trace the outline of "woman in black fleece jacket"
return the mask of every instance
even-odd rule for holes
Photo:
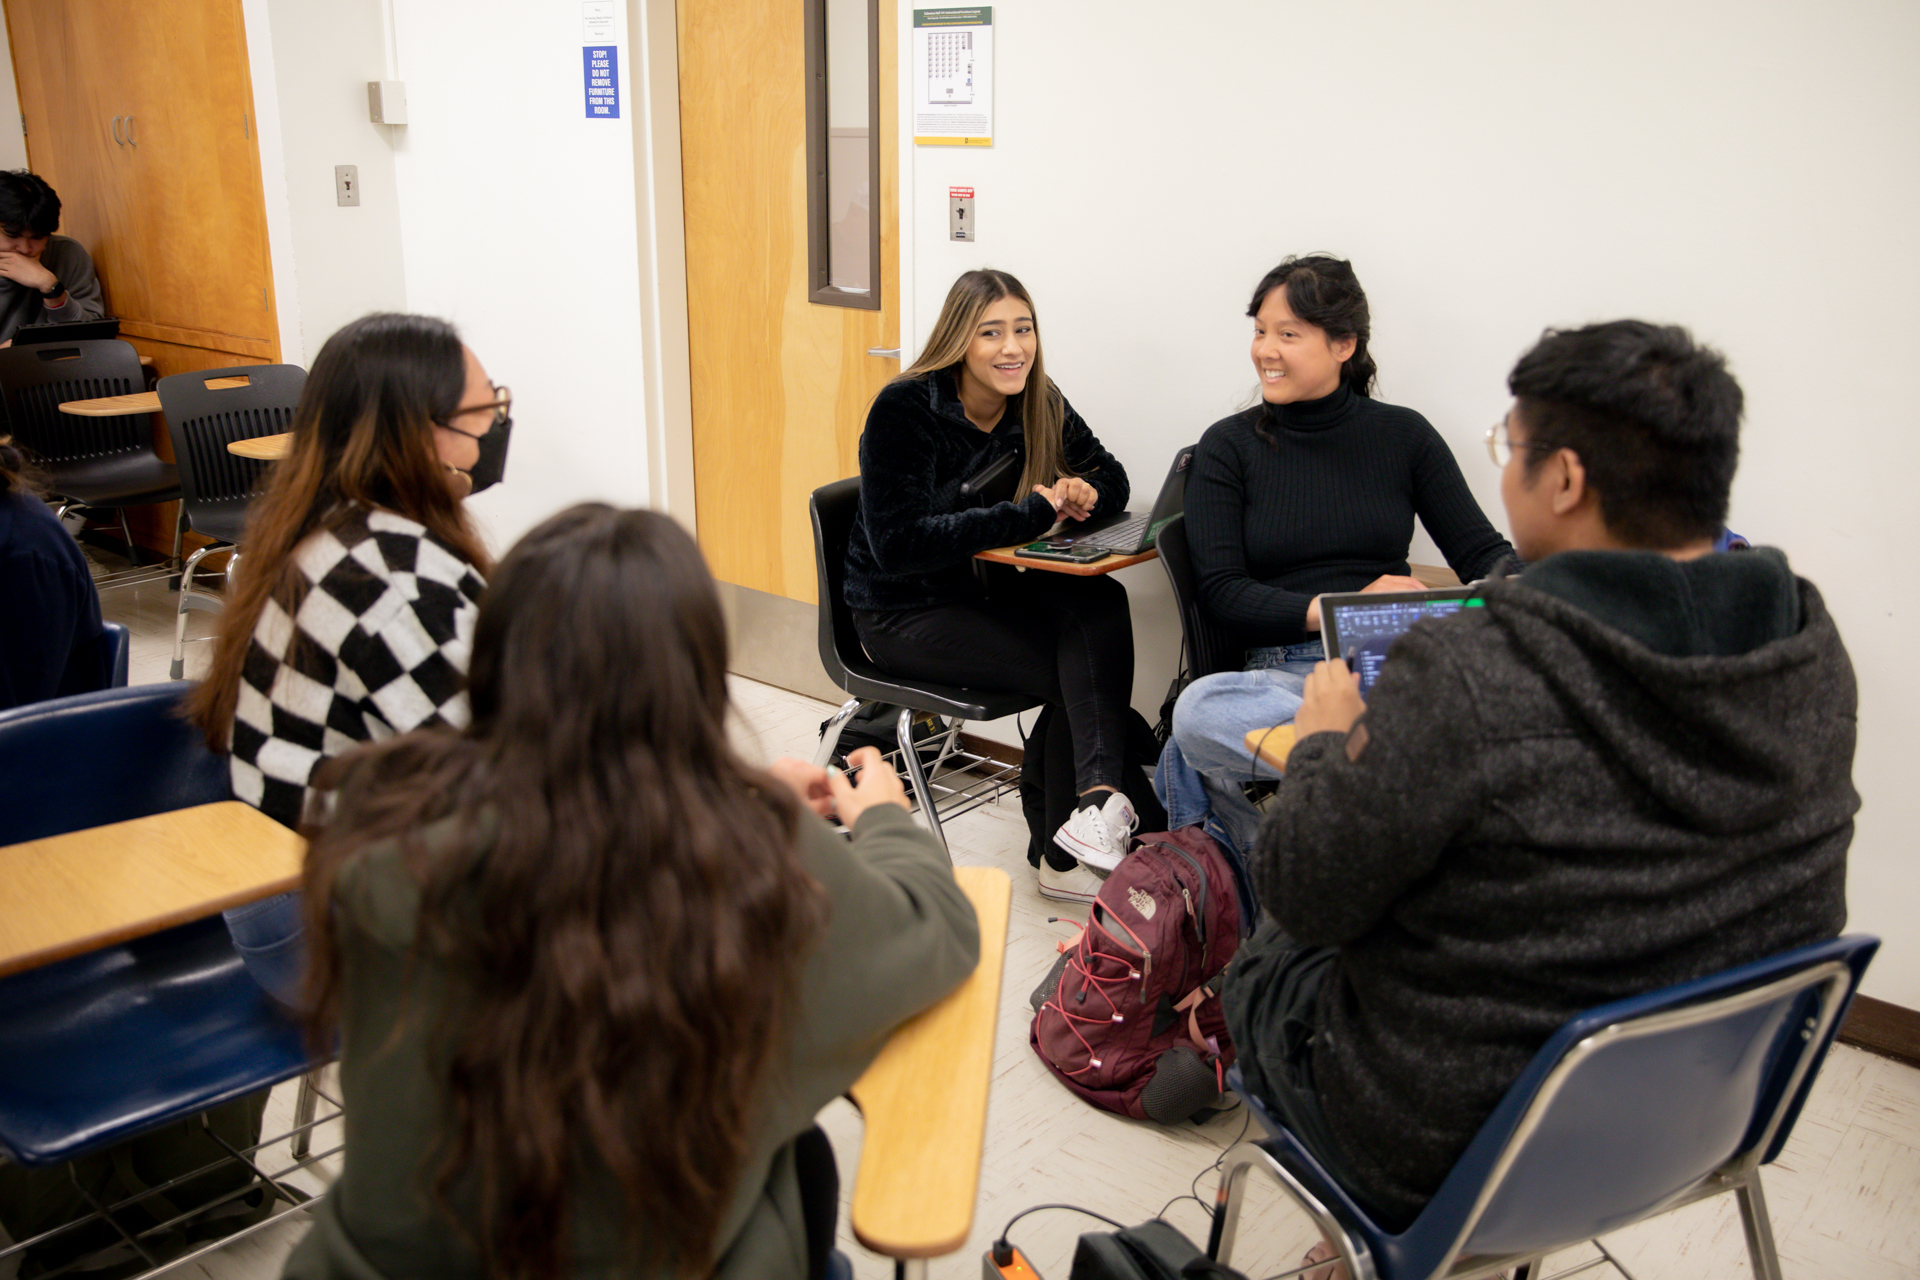
[[[1247,731],[1292,721],[1306,676],[1323,656],[1316,596],[1325,592],[1421,590],[1408,573],[1407,551],[1417,515],[1463,582],[1481,578],[1513,552],[1480,510],[1444,440],[1419,413],[1371,399],[1377,369],[1367,349],[1370,321],[1366,298],[1349,262],[1326,255],[1290,257],[1263,278],[1247,311],[1256,320],[1251,356],[1261,379],[1262,404],[1211,426],[1196,449],[1185,502],[1185,523],[1204,608],[1247,649],[1246,671],[1205,676],[1182,693],[1171,724],[1178,758],[1162,767],[1196,770],[1204,780],[1210,808],[1240,852],[1248,852],[1259,819],[1238,786],[1255,776],[1256,761],[1243,743]],[[1199,818],[1183,811],[1169,814],[1176,825]]]
[[[900,676],[1028,694],[1061,709],[1072,734],[1076,788],[1084,801],[1054,839],[1071,857],[1050,853],[1040,869],[1040,892],[1056,898],[1091,901],[1099,880],[1073,858],[1104,870],[1118,864],[1136,816],[1120,789],[1133,670],[1131,621],[1124,588],[1108,577],[1005,570],[977,578],[972,558],[978,551],[1036,538],[1057,521],[1125,508],[1130,492],[1126,475],[1044,373],[1033,305],[1023,285],[1003,271],[966,272],[954,285],[921,356],[874,399],[860,443],[861,499],[849,542],[844,589],[862,644],[876,663]],[[961,491],[970,479],[997,471],[983,493]]]

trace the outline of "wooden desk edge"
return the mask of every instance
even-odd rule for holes
[[[976,910],[980,922],[981,958],[974,972],[955,991],[896,1030],[876,1060],[849,1091],[867,1124],[849,1215],[854,1235],[864,1247],[896,1259],[933,1258],[961,1249],[970,1233],[976,1207],[1011,895],[1011,879],[996,867],[959,867],[956,876]],[[959,1088],[934,1087],[930,1082],[965,1072]],[[913,1208],[886,1202],[902,1198],[903,1187]],[[935,1191],[946,1193],[946,1201],[933,1203]],[[917,1146],[921,1165],[909,1163]],[[950,1050],[957,1036],[963,1052]]]
[[[57,945],[0,959],[1,978],[133,939],[143,937],[214,915],[234,907],[297,890],[302,878],[296,874],[257,888],[210,900],[194,907],[152,916],[141,922],[83,937],[70,939]]]
[[[1014,553],[1018,548],[1027,544],[1025,542],[979,552],[975,558],[989,562],[1080,576],[1095,576],[1113,572],[1123,568],[1157,559],[1157,550],[1152,548],[1132,555],[1110,555],[1100,560],[1081,564],[1064,561],[1017,557]]]
[[[1295,731],[1291,723],[1267,728],[1256,728],[1247,732],[1244,741],[1247,750],[1274,769],[1284,772],[1286,761],[1296,741]]]

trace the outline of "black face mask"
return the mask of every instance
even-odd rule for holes
[[[476,441],[479,448],[479,458],[470,469],[460,473],[468,478],[471,485],[468,495],[480,492],[501,482],[503,478],[512,420],[510,416],[496,421],[485,435],[476,436],[450,426],[445,427]]]

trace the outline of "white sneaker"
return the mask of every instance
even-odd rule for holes
[[[1137,816],[1129,800],[1120,792],[1109,792],[1103,804],[1096,806],[1092,804],[1076,809],[1055,835],[1054,843],[1091,867],[1103,871],[1114,870],[1128,851],[1129,840],[1137,823]]]
[[[1084,903],[1093,903],[1105,877],[1083,864],[1077,862],[1067,870],[1057,870],[1043,858],[1038,869],[1038,885],[1040,894],[1044,897],[1057,900]]]

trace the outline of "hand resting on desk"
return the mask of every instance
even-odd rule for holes
[[[1083,521],[1091,515],[1098,503],[1098,493],[1090,483],[1075,476],[1062,476],[1051,487],[1036,485],[1034,491],[1046,497],[1054,507],[1057,518]]]

